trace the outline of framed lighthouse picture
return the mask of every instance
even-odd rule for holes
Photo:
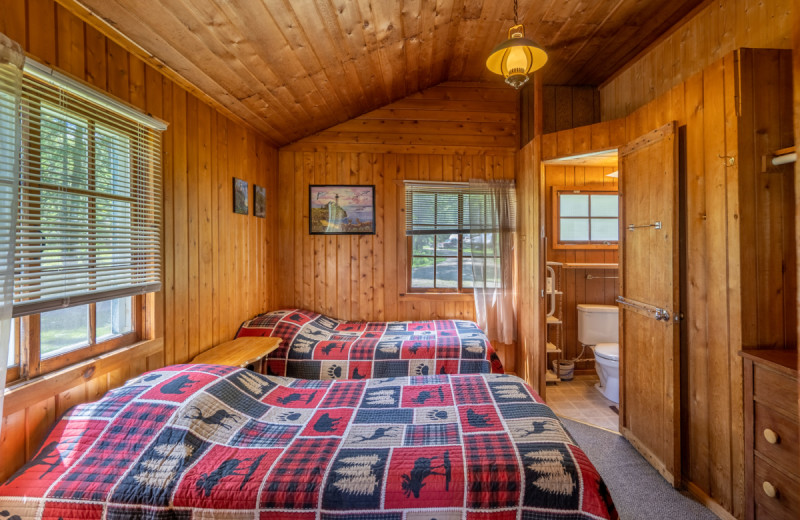
[[[375,185],[309,185],[309,234],[336,235],[375,234]]]

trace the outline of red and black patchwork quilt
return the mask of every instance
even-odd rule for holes
[[[474,322],[463,320],[442,320],[411,322],[363,322],[339,320],[306,310],[292,309],[265,313],[245,322],[237,333],[237,337],[254,336],[275,336],[283,339],[280,347],[269,355],[267,362],[267,374],[309,379],[359,379],[441,374],[503,373],[502,364],[484,332]]]
[[[93,403],[75,406],[57,423],[33,459],[0,488],[0,518],[96,519],[241,518],[322,520],[335,519],[603,519],[617,516],[606,485],[581,449],[576,445],[553,413],[520,378],[501,374],[439,375],[362,380],[304,380],[262,375],[242,369],[215,365],[177,365],[144,374]]]

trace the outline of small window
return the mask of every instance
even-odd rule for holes
[[[71,307],[13,319],[9,345],[7,382],[20,379],[21,353],[27,359],[25,375],[30,376],[55,370],[81,359],[133,343],[137,340],[135,306],[136,297],[129,296],[95,303]]]
[[[619,197],[617,192],[598,190],[577,190],[573,188],[555,188],[554,193],[554,233],[557,238],[555,247],[587,246],[616,248],[619,240]]]

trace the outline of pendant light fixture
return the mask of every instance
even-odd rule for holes
[[[544,49],[532,40],[525,38],[523,25],[519,24],[517,0],[514,0],[514,25],[508,31],[508,39],[495,47],[485,63],[487,67],[491,72],[505,76],[505,82],[517,89],[521,88],[529,79],[529,75],[544,66],[548,58]]]

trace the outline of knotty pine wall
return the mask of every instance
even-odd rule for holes
[[[793,44],[794,44],[792,56],[793,65],[794,101],[794,126],[795,148],[796,152],[800,143],[800,9],[795,9],[793,15]],[[795,176],[794,180],[795,194],[795,208],[800,208],[800,160],[795,163]],[[796,244],[800,244],[800,211],[795,211],[795,236]],[[795,297],[796,306],[798,310],[798,323],[800,323],[800,291]],[[797,269],[797,275],[796,279],[800,279],[800,262],[798,262]],[[800,372],[800,356],[798,359],[798,369]],[[797,402],[800,409],[800,397]]]
[[[535,114],[533,122],[534,138],[520,149],[518,156],[517,192],[518,198],[518,249],[519,275],[517,284],[518,302],[518,315],[522,318],[518,322],[518,344],[517,373],[528,381],[541,396],[546,399],[546,355],[545,351],[546,333],[544,301],[540,291],[545,288],[545,267],[541,260],[544,256],[544,241],[541,235],[541,230],[544,214],[544,182],[541,174],[542,132],[542,118],[541,113]],[[541,101],[541,78],[536,74],[534,95],[538,105]]]
[[[753,246],[739,232],[749,224],[740,220],[740,203],[754,198],[752,191],[740,192],[739,182],[749,179],[766,179],[760,174],[761,156],[787,145],[791,138],[790,107],[790,56],[778,51],[755,51],[745,49],[736,57],[730,53],[625,118],[625,140],[629,141],[672,120],[686,131],[686,281],[685,286],[687,307],[683,309],[686,340],[682,347],[682,431],[684,483],[714,510],[741,518],[744,514],[742,363],[737,353],[742,348],[744,315],[748,313],[742,303],[758,300],[758,295],[746,293],[742,282],[755,269],[743,266],[739,250]],[[760,290],[781,295],[780,274],[763,272],[758,277],[769,285]],[[783,200],[781,182],[771,183],[774,201]],[[773,241],[782,244],[784,232],[777,226],[770,231]],[[737,106],[740,99],[755,100],[756,106]],[[769,320],[757,323],[759,329],[770,330]],[[720,157],[735,157],[733,166]]]
[[[540,105],[542,114],[542,133],[545,134],[593,124],[601,121],[601,108],[599,91],[593,86],[545,85],[542,88],[542,101]],[[521,114],[520,123],[521,143],[522,147],[530,141],[534,135],[535,110],[533,82],[529,82],[520,90],[520,104]]]
[[[666,93],[674,86],[686,80],[735,49],[744,47],[761,48],[792,49],[792,9],[798,5],[796,0],[715,0],[705,2],[682,23],[677,24],[671,32],[649,48],[600,87],[602,121],[626,116],[636,109]]]
[[[555,164],[545,164],[545,230],[548,238],[546,256],[548,261],[567,263],[596,263],[617,264],[619,256],[617,249],[610,250],[596,249],[562,249],[553,247],[557,240],[554,231],[554,222],[553,209],[555,205],[554,188],[568,186],[577,188],[602,186],[617,189],[617,179],[605,176],[617,169],[613,167],[581,166],[563,166]],[[568,267],[562,267],[560,271],[561,303],[561,336],[559,344],[562,349],[562,356],[566,359],[575,359],[581,352],[581,346],[578,340],[577,319],[577,304],[581,303],[614,305],[618,292],[618,269],[592,269]],[[593,352],[587,347],[581,360],[575,363],[576,370],[594,373]],[[542,139],[550,148],[558,134],[546,134]],[[587,279],[587,274],[595,278]]]
[[[0,445],[0,482],[10,476],[37,448],[51,424],[71,406],[101,397],[106,391],[143,372],[168,364],[183,362],[219,342],[231,339],[243,319],[272,307],[275,300],[274,260],[277,213],[277,151],[267,146],[257,134],[224,117],[102,33],[51,0],[4,0],[0,15],[0,30],[23,46],[31,57],[64,71],[170,123],[163,142],[164,206],[164,289],[149,299],[154,312],[148,326],[146,345],[109,356],[77,369],[68,369],[43,381],[13,392],[6,397]],[[266,219],[232,214],[232,176],[249,181],[252,207],[252,184],[267,187],[269,213]]]
[[[279,152],[279,192],[278,239],[281,249],[278,259],[278,300],[281,306],[302,307],[343,319],[358,320],[418,320],[443,318],[474,319],[474,304],[471,295],[425,296],[406,294],[406,248],[403,180],[467,181],[471,178],[493,179],[514,179],[518,134],[518,109],[515,91],[502,84],[444,83],[282,148]],[[374,184],[376,188],[376,234],[359,236],[322,236],[308,234],[308,184]],[[507,369],[513,372],[515,364],[514,346],[494,343]]]

